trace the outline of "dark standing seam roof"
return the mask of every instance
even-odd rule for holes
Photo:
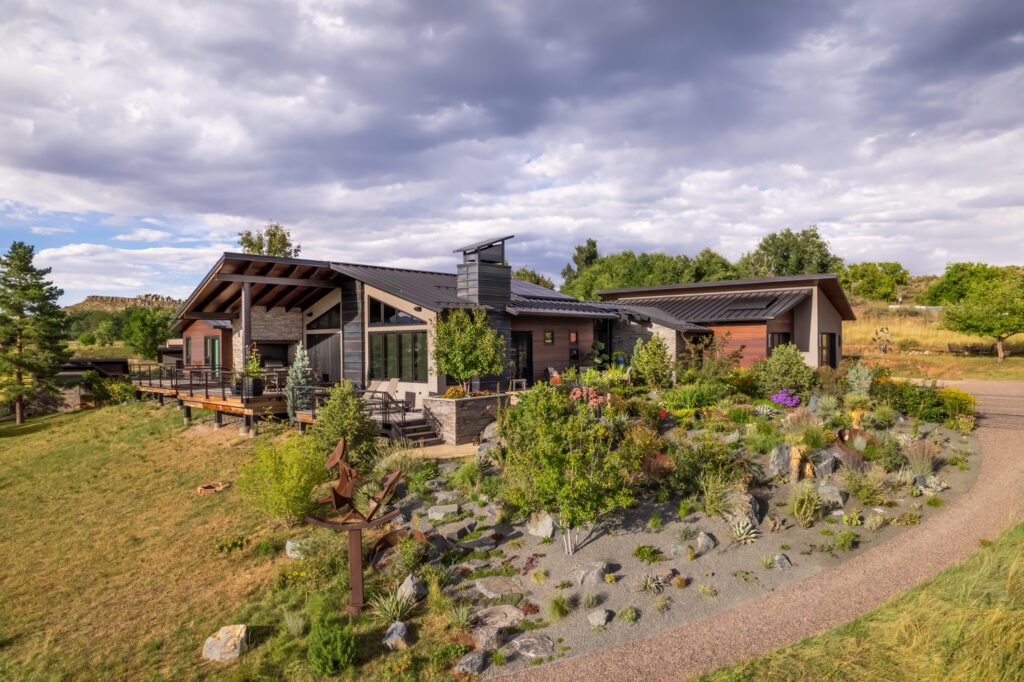
[[[684,333],[711,333],[710,329],[677,317],[656,307],[645,305],[626,305],[616,302],[618,309],[627,316],[644,321],[648,321]]]
[[[583,302],[572,299],[554,298],[550,299],[528,298],[515,298],[506,306],[506,312],[511,315],[545,315],[554,316],[561,315],[577,317],[588,317],[608,319],[616,319],[620,317],[618,306],[591,302]]]
[[[332,263],[331,267],[336,271],[392,294],[417,305],[436,311],[448,308],[472,307],[472,304],[456,295],[456,278],[454,274],[342,263]]]
[[[571,301],[577,300],[570,296],[554,290],[529,282],[513,279],[512,282],[512,295],[527,298],[552,299]]]
[[[628,307],[655,308],[677,319],[696,324],[703,324],[723,322],[758,322],[773,319],[787,312],[812,294],[808,289],[738,292],[723,294],[695,295],[622,299],[615,302]]]

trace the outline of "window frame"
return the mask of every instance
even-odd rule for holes
[[[543,345],[547,346],[551,346],[555,345],[555,334],[554,330],[543,330]]]
[[[429,379],[429,360],[427,331],[407,330],[405,331],[377,331],[369,333],[368,350],[369,357],[367,363],[369,379],[374,381],[381,380],[385,381],[395,378],[404,383],[427,383]],[[398,366],[392,368],[393,363]]]
[[[428,325],[426,321],[397,307],[380,300],[372,296],[368,296],[366,317],[367,327],[373,329],[391,327],[419,327]],[[390,309],[391,315],[385,315]]]

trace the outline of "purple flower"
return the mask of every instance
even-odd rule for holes
[[[777,405],[784,407],[797,407],[800,403],[800,397],[794,393],[789,389],[784,388],[779,391],[770,397],[770,400]]]

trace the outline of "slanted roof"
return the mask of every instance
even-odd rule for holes
[[[710,329],[678,317],[666,311],[654,306],[626,304],[616,301],[615,306],[624,315],[643,322],[648,321],[674,330],[683,333],[711,333]]]
[[[450,308],[472,307],[472,303],[458,297],[456,293],[456,278],[455,274],[348,263],[332,263],[331,267],[338,272],[397,296],[412,303],[434,311]]]
[[[513,297],[563,300],[577,300],[572,297],[557,291],[529,282],[513,279],[512,282],[512,293]]]
[[[616,288],[601,290],[596,293],[604,300],[643,299],[670,296],[675,293],[684,294],[714,293],[729,290],[758,291],[782,289],[793,289],[816,286],[822,291],[844,320],[856,320],[853,309],[840,283],[837,274],[818,274],[715,281],[639,287]]]
[[[505,310],[509,315],[518,316],[524,315],[543,316],[576,317],[586,317],[600,319],[617,319],[621,317],[616,305],[597,302],[584,302],[569,298],[524,298],[515,298],[507,305]]]
[[[472,244],[454,249],[452,253],[470,253],[486,249],[490,247],[495,246],[513,238],[514,238],[514,235],[509,235],[503,237],[493,238],[485,240]]]
[[[756,322],[774,319],[787,312],[811,295],[811,290],[803,288],[785,290],[737,292],[703,295],[666,296],[619,299],[615,303],[628,307],[641,307],[658,310],[676,319],[699,325],[727,322]]]

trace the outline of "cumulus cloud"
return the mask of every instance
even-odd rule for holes
[[[38,226],[31,226],[29,229],[32,234],[48,236],[73,233],[75,229],[60,227]]]
[[[721,3],[445,2],[314,0],[225,4],[144,1],[111,10],[13,0],[5,6],[0,84],[0,205],[30,207],[32,212],[101,212],[125,230],[143,221],[147,227],[117,234],[112,239],[162,245],[203,257],[243,231],[276,219],[290,228],[311,257],[451,269],[450,247],[500,233],[516,233],[510,258],[556,275],[576,242],[595,236],[604,250],[626,248],[694,252],[708,245],[736,258],[770,230],[817,224],[841,254],[853,260],[898,258],[916,272],[938,272],[951,257],[1019,263],[1024,171],[1024,4],[1000,1],[893,0],[749,3],[740,8]],[[168,267],[152,262],[153,271],[124,276],[124,288],[151,276],[150,290]],[[76,255],[81,270],[96,253]]]

